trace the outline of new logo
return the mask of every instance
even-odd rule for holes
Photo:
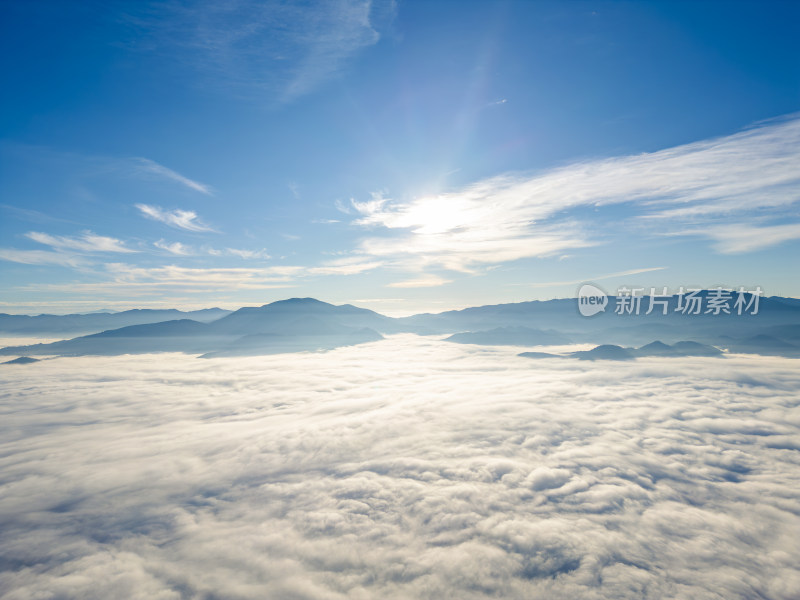
[[[608,296],[603,290],[591,284],[582,284],[578,292],[578,309],[581,315],[588,317],[603,312],[608,304]]]

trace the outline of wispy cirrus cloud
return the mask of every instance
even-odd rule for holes
[[[54,250],[24,250],[13,248],[0,248],[0,260],[32,265],[50,265],[72,267],[80,267],[88,264],[86,255],[102,253],[118,253],[129,254],[138,252],[137,250],[127,247],[123,241],[112,237],[98,235],[90,231],[83,232],[80,236],[60,236],[39,232],[32,231],[25,234],[25,238],[50,247]]]
[[[394,214],[396,205],[383,205],[375,212],[355,202],[356,207],[364,216],[355,223],[368,227],[378,224],[386,228],[400,230],[392,236],[370,236],[360,242],[359,249],[364,254],[420,269],[436,266],[459,272],[472,272],[477,268],[516,260],[527,257],[545,257],[560,254],[569,249],[592,246],[597,244],[580,223],[574,220],[567,220],[557,223],[548,223],[533,227],[531,221],[519,215],[516,211],[502,212],[478,202],[473,204],[457,198],[451,206],[449,199],[435,198],[428,203],[423,200],[407,214]]]
[[[159,176],[178,183],[192,190],[208,195],[212,195],[212,190],[210,186],[191,179],[177,172],[154,161],[146,158],[134,158],[129,160],[137,172]]]
[[[171,227],[188,231],[197,232],[214,232],[215,230],[200,221],[196,212],[189,210],[176,209],[171,211],[163,209],[160,207],[141,203],[135,205],[142,215],[149,219],[161,222]]]
[[[568,285],[575,285],[593,281],[596,281],[628,276],[664,270],[668,267],[650,267],[626,270],[624,271],[584,277],[580,279],[561,281],[541,282],[526,284],[526,287],[537,288],[558,287]]]
[[[717,225],[723,217],[732,230],[709,229],[709,237],[718,236],[717,249],[726,253],[735,245],[728,234],[743,227],[754,211],[781,217],[800,200],[800,117],[794,115],[727,136],[698,142],[656,152],[581,162],[534,175],[506,174],[479,181],[455,192],[406,200],[392,200],[376,193],[369,201],[353,201],[344,212],[356,211],[355,225],[383,235],[371,235],[362,241],[360,250],[369,255],[439,265],[457,271],[529,257],[550,256],[567,250],[594,245],[619,235],[610,228],[602,228],[605,239],[595,233],[603,212],[592,215],[593,227],[587,226],[580,216],[580,209],[600,210],[606,206],[628,204],[624,220],[638,219],[635,225],[652,235],[683,231],[688,225]],[[745,239],[737,251],[747,251],[796,238],[797,222],[771,230],[778,235]]]
[[[31,265],[53,265],[73,267],[79,266],[82,262],[80,258],[72,254],[42,250],[22,250],[11,248],[0,248],[0,260],[17,263]]]
[[[154,246],[171,254],[177,256],[190,256],[194,254],[193,248],[179,242],[165,242],[164,240],[160,240],[153,243]]]
[[[154,34],[155,50],[207,77],[216,85],[232,88],[233,92],[281,103],[286,103],[311,92],[338,76],[360,51],[379,42],[381,27],[394,17],[394,3],[386,0],[342,0],[311,4],[285,0],[218,2],[208,0],[189,3],[170,2],[160,5],[155,16],[152,11],[135,16],[136,22]]]
[[[451,281],[435,275],[423,275],[416,278],[394,282],[387,285],[387,287],[396,288],[419,288],[436,287],[451,283]]]
[[[39,243],[50,246],[56,249],[61,250],[91,253],[134,253],[139,251],[127,247],[123,241],[112,237],[98,235],[90,231],[86,231],[80,237],[56,236],[40,232],[29,232],[25,234],[25,237]]]
[[[76,224],[72,221],[57,217],[35,210],[13,206],[5,204],[0,204],[0,211],[7,213],[17,219],[40,224],[50,224],[54,222]]]
[[[175,264],[151,267],[119,262],[107,263],[96,274],[100,280],[87,283],[80,282],[60,283],[33,283],[19,286],[14,289],[32,293],[57,293],[84,297],[91,294],[99,302],[111,301],[116,298],[137,298],[149,295],[158,295],[162,303],[173,294],[209,294],[218,295],[222,289],[226,292],[259,291],[292,287],[308,277],[347,275],[362,273],[380,266],[379,262],[364,263],[362,259],[353,258],[330,261],[314,267],[299,265],[278,265],[230,267],[188,267]],[[7,258],[0,249],[0,259],[12,260],[29,264],[59,264],[78,266],[67,262],[59,253],[9,254]],[[164,243],[162,249],[183,250],[183,246]]]
[[[248,260],[257,259],[263,259],[265,260],[270,258],[270,256],[265,249],[255,250],[231,248],[225,248],[221,250],[210,249],[209,254],[216,256],[234,256],[239,258]]]
[[[158,267],[140,267],[122,263],[111,263],[106,266],[107,271],[115,276],[116,281],[121,282],[128,281],[149,282],[174,282],[178,284],[182,283],[207,282],[235,284],[244,283],[247,279],[251,283],[285,281],[302,271],[302,267],[290,266],[278,266],[254,268],[192,268],[173,265]]]
[[[774,225],[758,225],[739,223],[727,225],[712,226],[702,229],[682,231],[682,235],[696,235],[713,240],[713,246],[719,252],[725,254],[737,254],[761,250],[787,241],[800,239],[800,223],[790,223]]]
[[[154,246],[171,254],[177,256],[195,256],[199,254],[205,254],[216,257],[236,257],[247,260],[260,259],[265,260],[271,258],[265,249],[254,250],[250,249],[226,248],[219,249],[211,247],[203,247],[198,249],[180,242],[167,242],[162,239],[154,243]]]
[[[49,176],[44,183],[60,182],[72,193],[76,182],[84,194],[89,192],[96,181],[100,180],[106,183],[121,182],[132,179],[139,181],[170,182],[179,184],[185,188],[207,195],[213,195],[213,187],[189,177],[150,158],[123,156],[95,155],[72,152],[50,147],[16,143],[5,141],[0,143],[0,150],[4,159],[16,162],[24,168],[34,167],[38,170],[46,170]],[[15,213],[18,217],[37,222],[71,222],[63,218],[29,209],[0,204],[0,209]]]
[[[179,266],[174,264],[155,267],[147,267],[123,263],[107,263],[97,274],[102,280],[92,282],[50,283],[36,283],[18,287],[17,289],[35,293],[46,292],[84,297],[90,294],[103,303],[106,299],[143,297],[149,295],[158,295],[162,301],[173,294],[190,294],[195,295],[207,293],[218,294],[222,289],[227,292],[244,291],[260,291],[294,286],[296,279],[305,273],[305,268],[298,266],[235,267],[204,268]]]
[[[358,274],[373,270],[383,265],[382,261],[368,260],[361,256],[349,256],[342,258],[326,261],[322,264],[308,269],[309,273],[315,275],[351,275]]]

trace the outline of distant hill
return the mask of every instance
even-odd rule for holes
[[[32,363],[39,362],[39,359],[23,356],[12,360],[1,363],[0,364],[12,365],[21,364],[28,364]]]
[[[538,352],[522,352],[518,356],[528,358],[576,358],[582,360],[630,360],[641,357],[718,356],[723,355],[722,351],[715,347],[691,341],[682,341],[670,346],[659,341],[655,341],[638,348],[624,348],[616,345],[604,344],[587,351],[579,351],[561,355]]]
[[[536,359],[543,358],[567,358],[569,356],[550,353],[540,352],[523,352],[518,354],[518,356],[526,358],[532,358]]]
[[[36,316],[0,314],[0,333],[20,335],[57,335],[93,333],[128,326],[182,319],[190,319],[201,322],[210,322],[230,314],[231,311],[215,308],[186,312],[173,309],[162,310],[150,309],[137,309],[118,312],[99,312],[83,314],[55,315],[42,314]]]
[[[639,356],[676,356],[676,350],[671,346],[658,340],[643,346],[637,350],[636,354]]]
[[[728,346],[731,352],[746,353],[751,353],[772,356],[800,357],[800,345],[795,344],[775,336],[764,334],[760,334],[748,338],[737,340],[732,340],[728,342]]]
[[[790,324],[784,324],[768,328],[761,331],[762,334],[766,335],[787,341],[795,345],[800,345],[800,323],[794,323]]]
[[[181,320],[135,325],[61,341],[23,346],[14,346],[0,349],[0,355],[19,354],[27,356],[32,355],[48,355],[69,356],[134,354],[158,352],[180,352],[197,353],[204,352],[227,340],[221,340],[219,336],[209,335],[208,324],[186,319]]]
[[[402,329],[395,320],[370,310],[356,307],[348,304],[342,305],[335,305],[310,298],[294,298],[275,302],[258,307],[250,307],[242,308],[214,322],[211,329],[216,333],[243,335],[261,332],[278,332],[290,322],[304,321],[315,323],[315,327],[339,325],[347,327],[368,328],[385,333],[397,332]]]
[[[617,361],[624,360],[631,360],[636,357],[628,350],[617,345],[605,344],[596,347],[588,351],[573,352],[570,356],[581,360],[613,360]]]

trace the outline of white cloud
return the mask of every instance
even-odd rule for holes
[[[571,213],[572,209],[630,203],[629,215],[643,217],[637,227],[655,228],[659,234],[685,230],[687,222],[718,222],[721,215],[745,223],[754,210],[781,212],[798,203],[800,186],[800,119],[794,116],[731,135],[650,153],[582,162],[534,175],[505,174],[480,181],[455,192],[403,201],[390,200],[378,193],[365,202],[351,201],[352,208],[360,215],[355,224],[391,235],[367,237],[360,248],[368,255],[406,259],[411,255],[424,262],[462,271],[481,264],[496,264],[525,257],[546,256],[603,242],[602,238],[588,232],[598,229],[599,216],[594,217],[595,228],[586,226]],[[617,227],[618,231],[603,229],[607,239],[630,233],[630,228]],[[740,244],[742,251],[759,246]],[[785,229],[782,234],[794,236],[794,230]]]
[[[579,279],[564,281],[556,281],[527,284],[527,287],[538,288],[555,287],[569,285],[575,285],[588,282],[628,276],[657,271],[665,270],[668,267],[650,267],[646,268],[633,269],[619,272],[590,276]],[[560,261],[565,257],[559,257]]]
[[[344,202],[339,199],[334,201],[334,205],[337,210],[345,214],[352,214],[352,205],[357,202],[351,198],[349,204]],[[328,222],[326,219],[320,222]]]
[[[436,287],[451,283],[451,281],[435,275],[423,275],[416,278],[394,282],[387,285],[387,287],[398,288],[415,288]]]
[[[0,203],[0,210],[9,214],[18,219],[41,224],[57,222],[63,223],[76,224],[72,221],[61,218],[39,211],[27,208],[23,208]]]
[[[25,234],[28,239],[51,247],[55,251],[45,250],[22,250],[11,248],[0,248],[0,260],[31,265],[52,265],[77,268],[88,266],[89,262],[85,254],[106,253],[134,253],[138,251],[126,247],[122,241],[115,238],[97,235],[90,231],[86,231],[78,237],[56,236],[40,232],[29,232]]]
[[[416,230],[404,235],[389,237],[368,237],[360,242],[360,250],[363,254],[397,262],[397,264],[420,268],[428,266],[439,266],[455,271],[472,272],[476,267],[502,263],[528,257],[544,257],[557,255],[568,249],[592,246],[598,244],[575,222],[566,222],[555,225],[545,225],[531,230],[528,223],[502,223],[500,219],[492,223],[490,218],[440,232]]]
[[[778,225],[762,225],[740,224],[713,226],[703,229],[685,231],[685,235],[698,235],[710,238],[715,242],[714,247],[721,253],[730,254],[750,252],[770,247],[788,241],[800,239],[800,223],[787,223]]]
[[[194,254],[194,252],[192,248],[179,242],[174,242],[170,243],[166,242],[162,239],[154,243],[154,246],[176,256],[190,256]]]
[[[130,302],[135,298],[137,302],[146,301],[150,295],[157,295],[160,305],[196,303],[198,294],[211,294],[210,303],[223,294],[245,291],[261,291],[293,287],[304,278],[320,276],[353,275],[380,267],[382,263],[377,261],[365,262],[361,257],[349,257],[322,263],[318,266],[283,265],[203,268],[172,265],[149,267],[117,262],[103,264],[104,271],[96,273],[99,279],[91,282],[47,283],[32,283],[14,286],[17,291],[35,294],[62,294],[64,301],[74,302],[79,298],[93,297],[92,303],[112,304],[121,297]],[[0,260],[11,260],[28,264],[59,264],[69,266],[79,266],[79,261],[55,253],[0,250]],[[214,256],[233,256],[246,259],[269,258],[260,252],[230,249],[216,250],[212,248],[205,251]],[[176,256],[192,255],[193,248],[177,243],[168,243],[161,240],[154,245]]]
[[[219,297],[220,292],[259,291],[292,287],[296,278],[305,274],[304,267],[287,266],[228,268],[198,268],[169,265],[154,267],[143,267],[122,263],[106,263],[105,268],[105,277],[101,282],[37,283],[17,287],[23,291],[33,293],[59,293],[65,296],[75,295],[80,298],[93,297],[95,303],[109,304],[122,296],[130,303],[132,299],[156,294],[160,305],[181,304],[189,298],[194,303],[198,294],[212,294]],[[175,294],[181,295],[174,302],[169,299]]]
[[[233,256],[244,259],[267,259],[271,258],[265,249],[257,250],[226,248],[222,249],[210,248],[207,251],[209,255],[218,257],[225,256]]]
[[[322,265],[315,267],[310,267],[307,273],[315,275],[352,275],[367,272],[375,269],[381,267],[383,263],[379,261],[370,260],[366,260],[361,256],[349,256],[324,262]]]
[[[75,256],[57,252],[38,250],[19,250],[11,248],[0,248],[0,260],[32,265],[39,264],[44,264],[77,267],[82,261]]]
[[[159,207],[145,204],[136,204],[136,208],[147,218],[158,221],[175,228],[196,232],[212,232],[214,230],[201,222],[195,212],[178,209],[170,211],[165,210]]]
[[[146,158],[133,158],[132,161],[137,171],[157,175],[176,182],[195,191],[208,195],[213,194],[210,186],[196,181],[186,177],[166,167]]]
[[[269,1],[243,0],[235,3],[199,2],[190,5],[173,3],[163,7],[155,19],[152,14],[137,17],[139,23],[150,21],[152,28],[158,32],[161,49],[170,51],[178,60],[207,75],[213,84],[231,88],[239,95],[251,95],[263,100],[264,95],[279,103],[289,102],[313,91],[338,76],[358,52],[376,43],[381,38],[377,27],[393,16],[393,2],[353,0],[308,4],[275,0]]]
[[[0,409],[0,521],[2,525],[0,587],[6,597],[102,597],[371,598],[553,598],[636,599],[648,597],[791,599],[799,586],[800,477],[796,456],[800,443],[800,377],[794,360],[739,356],[725,359],[650,359],[612,366],[560,360],[532,362],[504,349],[471,349],[426,338],[399,335],[382,342],[325,353],[207,360],[175,355],[63,358],[15,368],[2,367],[6,400]]]
[[[90,231],[86,231],[79,237],[55,236],[40,232],[29,232],[25,234],[26,237],[41,244],[48,245],[59,250],[73,251],[91,253],[103,252],[122,253],[135,253],[137,251],[125,246],[124,242],[115,238],[95,234]]]
[[[290,281],[292,277],[302,272],[302,267],[278,266],[255,268],[193,268],[170,265],[150,268],[133,266],[121,263],[111,263],[106,266],[107,271],[114,276],[114,285],[126,284],[137,285],[195,286],[199,285],[205,288],[248,289],[260,289],[267,284]]]
[[[227,248],[223,251],[229,255],[230,255],[245,259],[269,259],[270,257],[265,249],[257,250]]]

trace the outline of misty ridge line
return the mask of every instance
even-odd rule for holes
[[[0,355],[38,356],[43,355],[69,356],[167,352],[182,352],[207,358],[327,350],[344,346],[381,341],[387,335],[410,333],[421,335],[450,335],[446,341],[483,345],[545,346],[592,343],[608,347],[589,354],[574,354],[576,358],[609,359],[644,356],[636,346],[683,343],[673,354],[685,354],[688,341],[703,347],[702,355],[722,354],[718,351],[800,357],[800,300],[775,297],[761,298],[758,312],[747,314],[716,312],[680,313],[684,300],[680,295],[659,298],[664,310],[647,313],[604,312],[587,317],[580,314],[576,298],[481,306],[455,311],[395,318],[349,304],[335,305],[310,298],[294,298],[232,311],[209,309],[184,314],[179,311],[128,311],[110,314],[24,317],[0,314],[0,331],[23,333],[70,332],[70,327],[87,329],[116,321],[120,326],[57,342],[0,348]],[[711,302],[716,291],[701,292]],[[631,300],[621,295],[619,301]]]
[[[210,320],[230,314],[234,310],[228,310],[215,307],[188,311],[172,308],[159,309],[143,308],[136,308],[119,311],[104,309],[84,312],[61,314],[46,313],[30,314],[20,314],[0,313],[0,318],[6,319],[17,318],[21,320],[46,319],[61,319],[68,320],[78,318],[94,319],[115,318],[125,315],[140,315],[144,318],[157,317],[167,314],[180,314],[200,320]],[[556,298],[548,300],[536,300],[477,306],[460,309],[450,309],[435,313],[426,312],[414,314],[411,318],[434,314],[434,315],[462,313],[472,310],[541,304],[571,301],[579,301],[578,297],[571,298]],[[308,298],[295,297],[274,301],[270,304],[284,303],[317,302],[325,304],[331,304],[314,298]],[[800,300],[793,298],[785,298],[778,296],[773,296],[766,299],[796,304],[800,305]],[[700,296],[712,294],[714,289],[700,290]],[[258,307],[246,306],[237,310],[250,310]],[[669,294],[672,303],[679,294]],[[209,318],[199,319],[197,315],[209,314]],[[612,295],[608,297],[617,299],[623,297],[618,295]],[[351,303],[339,306],[355,307]],[[641,271],[638,270],[625,273],[634,274]],[[0,326],[7,327],[7,322],[2,322]],[[400,319],[408,317],[385,317],[389,318]],[[581,283],[577,280],[569,283]],[[645,299],[650,296],[640,296]],[[746,296],[752,295],[747,291]],[[6,328],[2,331],[11,331]]]

